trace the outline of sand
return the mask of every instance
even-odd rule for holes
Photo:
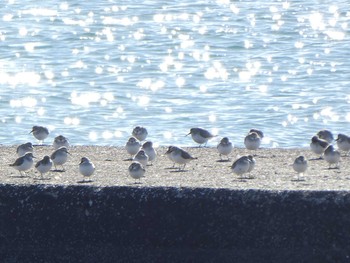
[[[164,154],[168,148],[164,147],[157,148],[158,155],[153,164],[147,167],[145,177],[138,181],[130,177],[128,173],[128,167],[131,163],[124,147],[87,146],[74,146],[69,149],[71,154],[65,166],[65,171],[51,171],[42,179],[34,167],[26,173],[24,177],[19,176],[19,172],[8,165],[17,159],[16,146],[1,146],[2,155],[0,161],[1,170],[0,179],[1,184],[36,184],[59,185],[91,185],[99,187],[112,186],[159,187],[217,188],[274,190],[278,191],[287,190],[313,190],[317,191],[340,190],[350,190],[349,158],[343,154],[339,169],[330,169],[325,160],[316,160],[316,156],[308,149],[273,149],[263,148],[256,151],[250,151],[240,148],[235,148],[229,157],[230,161],[221,161],[216,148],[191,147],[186,149],[193,156],[199,158],[188,163],[184,171],[170,168],[174,165]],[[256,165],[251,174],[252,179],[241,179],[231,171],[230,166],[237,157],[248,154],[255,154]],[[79,174],[78,165],[82,156],[89,157],[96,167],[95,173],[89,180],[84,182],[83,176]],[[293,160],[300,155],[304,155],[308,160],[309,167],[305,175],[299,180],[292,167]],[[35,163],[45,155],[50,155],[53,150],[53,146],[34,146]]]

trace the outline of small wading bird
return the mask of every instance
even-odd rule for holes
[[[65,137],[62,135],[58,135],[60,136],[55,137],[53,144],[54,149],[57,150],[59,148],[64,146],[65,147],[68,149],[70,146],[69,140]]]
[[[216,135],[211,134],[210,132],[204,129],[200,128],[191,128],[189,133],[185,136],[191,135],[191,136],[193,140],[194,141],[199,144],[199,148],[202,144],[205,144],[206,145],[208,141],[209,140],[216,136]]]
[[[189,153],[182,149],[178,147],[170,146],[165,154],[169,156],[169,160],[170,159],[175,163],[180,165],[178,170],[180,171],[184,171],[186,164],[191,161],[198,158],[194,157],[192,157]],[[183,165],[182,169],[181,170],[181,165]]]
[[[319,137],[315,135],[315,136],[312,137],[310,145],[311,151],[318,155],[320,155],[319,159],[322,159],[323,154],[325,150],[328,146],[329,144],[328,142],[324,140],[319,138]]]
[[[340,157],[340,152],[334,149],[335,148],[331,145],[329,145],[324,152],[324,158],[329,165],[329,169],[331,169],[332,165],[336,165],[335,166],[334,168],[338,169],[341,155]]]
[[[34,149],[32,144],[31,142],[27,142],[27,143],[22,144],[17,147],[16,151],[18,155],[18,156],[22,156],[26,153],[29,152],[33,152]]]
[[[25,172],[29,170],[33,166],[33,162],[34,164],[33,158],[35,158],[31,152],[27,152],[26,154],[16,159],[14,163],[9,165],[19,171],[20,175],[21,176],[25,176]],[[23,172],[24,174],[21,173]]]
[[[79,171],[83,176],[84,177],[83,182],[87,182],[85,180],[85,178],[87,178],[94,174],[95,169],[95,165],[86,157],[82,157],[81,160],[81,162],[79,164]]]
[[[139,183],[142,176],[143,178],[146,171],[142,164],[138,162],[132,162],[128,168],[129,174],[134,180],[135,178],[135,184],[137,179],[138,181],[139,179]]]
[[[39,144],[42,144],[46,138],[47,138],[49,134],[49,130],[45,127],[41,126],[33,126],[31,132],[35,138],[39,141]]]
[[[338,136],[336,140],[338,148],[342,151],[344,151],[346,156],[349,155],[350,147],[350,137],[344,134],[338,134]]]
[[[53,163],[49,156],[46,155],[42,160],[38,161],[35,165],[35,167],[40,174],[42,180],[43,178],[45,177],[43,177],[45,173],[49,172],[52,167]]]
[[[130,137],[127,142],[125,146],[125,148],[127,152],[131,157],[135,155],[140,150],[141,146],[140,142],[134,137]]]
[[[67,162],[69,152],[68,151],[66,147],[63,146],[53,152],[51,155],[51,160],[52,160],[55,167],[55,170],[58,171],[57,168],[58,164],[59,165],[62,167],[62,171],[65,171],[65,169],[63,165]]]
[[[261,138],[258,133],[253,131],[254,132],[251,132],[245,137],[244,142],[246,149],[251,150],[256,150],[260,147],[261,143]]]
[[[300,181],[300,176],[303,176],[305,171],[307,170],[308,165],[307,161],[304,156],[299,156],[294,160],[293,167],[294,171],[297,172],[298,176],[297,180]]]
[[[222,155],[227,156],[227,161],[229,161],[230,160],[228,156],[232,151],[233,150],[233,146],[231,142],[230,142],[228,137],[223,137],[220,142],[217,146],[217,149],[219,153],[220,159],[221,161],[222,159]]]
[[[137,126],[133,129],[132,133],[132,137],[133,136],[140,141],[144,141],[147,137],[148,134],[147,129],[141,126]]]

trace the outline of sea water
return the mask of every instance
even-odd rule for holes
[[[310,138],[320,129],[330,129],[334,134],[341,133],[350,134],[350,40],[349,36],[350,6],[347,1],[231,1],[227,0],[209,1],[69,1],[29,1],[5,0],[0,8],[0,144],[8,145],[35,141],[30,132],[33,125],[47,126],[51,133],[45,143],[51,143],[54,137],[60,134],[68,137],[72,145],[124,145],[134,127],[140,125],[148,128],[149,138],[157,145],[170,145],[191,146],[195,145],[188,134],[191,127],[201,127],[219,135],[207,145],[214,147],[221,137],[228,136],[237,147],[243,146],[244,137],[251,128],[261,129],[265,135],[263,147],[302,147],[310,144]]]

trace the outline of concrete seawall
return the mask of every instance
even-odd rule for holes
[[[0,189],[0,250],[1,262],[206,262],[348,262],[350,254],[350,194],[346,191],[278,191],[193,188],[128,186],[99,187],[87,185],[29,185],[1,184]]]

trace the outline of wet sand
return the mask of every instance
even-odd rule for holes
[[[288,190],[350,190],[349,158],[343,154],[339,169],[330,169],[325,160],[316,160],[316,156],[308,149],[267,149],[263,148],[256,151],[250,151],[240,148],[235,148],[231,154],[229,161],[221,161],[216,148],[185,148],[193,156],[199,158],[187,164],[183,172],[172,168],[173,164],[164,154],[167,148],[163,147],[157,148],[158,155],[153,164],[148,166],[145,177],[138,181],[130,177],[127,169],[131,162],[128,155],[123,147],[87,146],[75,146],[70,148],[70,155],[68,161],[65,165],[65,171],[51,171],[42,179],[34,167],[26,173],[26,177],[20,177],[18,171],[8,165],[16,159],[16,146],[1,146],[2,153],[0,161],[1,169],[0,182],[4,184],[37,184],[60,185],[91,185],[100,187],[111,186],[158,187],[218,188],[235,189]],[[237,157],[247,154],[254,154],[256,161],[255,169],[251,173],[252,179],[241,179],[231,171],[230,166]],[[89,157],[96,167],[96,171],[90,180],[83,181],[83,176],[79,174],[78,165],[82,156]],[[305,175],[297,181],[297,175],[292,168],[293,161],[298,155],[303,155],[308,159],[309,167]],[[45,155],[50,155],[53,150],[53,146],[35,146],[34,153],[36,157],[35,162],[39,160]]]

